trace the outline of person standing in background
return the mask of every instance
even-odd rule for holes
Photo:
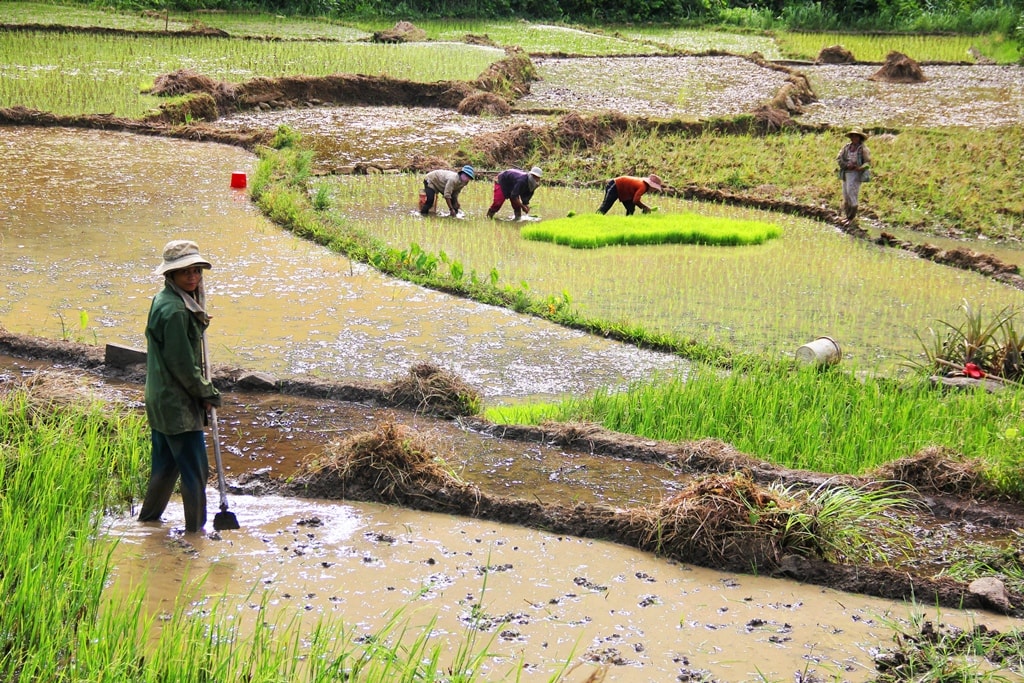
[[[871,174],[870,166],[871,158],[869,151],[865,144],[867,136],[861,129],[853,129],[846,134],[850,141],[840,151],[837,157],[838,174],[842,182],[842,209],[844,213],[846,225],[852,223],[856,218],[859,202],[859,194],[862,183],[870,180]]]

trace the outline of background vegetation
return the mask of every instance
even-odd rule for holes
[[[368,16],[405,19],[425,17],[498,18],[520,17],[531,20],[564,21],[589,23],[646,22],[681,23],[719,23],[763,29],[785,27],[817,30],[839,28],[933,31],[981,32],[997,30],[1009,34],[1019,25],[1023,6],[1020,0],[823,0],[814,3],[801,0],[398,0],[193,0],[95,0],[93,5],[135,10],[144,8],[181,10],[218,9],[265,11],[317,16]]]

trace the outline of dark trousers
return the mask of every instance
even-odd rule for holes
[[[158,521],[165,510],[180,474],[186,532],[197,532],[205,525],[207,517],[206,483],[210,472],[203,430],[174,435],[167,435],[152,429],[151,473],[147,490],[138,519],[142,521]]]
[[[616,185],[614,179],[607,182],[604,200],[598,210],[599,213],[606,214],[607,212],[619,198]],[[626,210],[626,215],[632,215],[635,210],[635,203],[623,199],[622,202]]]
[[[424,191],[426,199],[423,206],[420,210],[421,214],[427,215],[433,207],[436,200],[437,191],[430,187],[426,180],[424,182]]]

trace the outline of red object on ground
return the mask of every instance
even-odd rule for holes
[[[236,172],[231,174],[231,182],[230,187],[238,189],[243,189],[247,187],[247,178],[245,173]]]
[[[967,363],[964,367],[964,373],[969,377],[978,379],[979,378],[984,378],[985,374],[976,364],[972,363]]]

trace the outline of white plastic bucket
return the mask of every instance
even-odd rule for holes
[[[842,352],[838,343],[830,337],[822,336],[798,348],[796,352],[796,359],[801,362],[810,364],[821,365],[826,365],[838,363],[842,357]]]

